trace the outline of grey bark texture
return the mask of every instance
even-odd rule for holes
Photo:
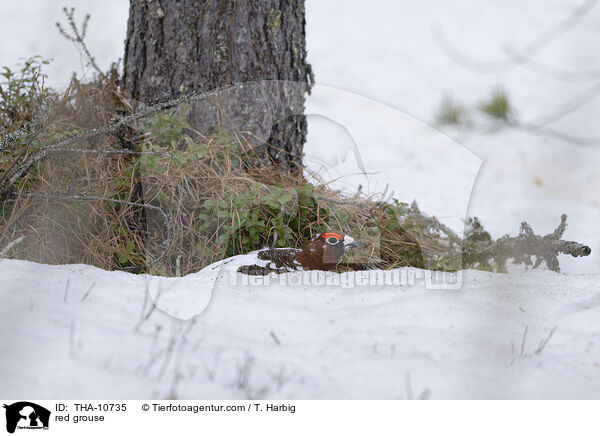
[[[194,104],[190,116],[193,127],[207,134],[215,131],[218,126],[248,132],[256,139],[253,145],[261,159],[267,160],[288,171],[295,171],[302,162],[302,150],[307,131],[304,113],[304,100],[313,80],[311,68],[306,58],[304,0],[233,0],[131,0],[125,49],[123,87],[134,99],[146,105],[191,93],[202,93],[224,88],[217,99],[213,93],[202,103]]]

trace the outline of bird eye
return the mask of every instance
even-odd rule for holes
[[[331,238],[327,238],[326,241],[328,244],[333,245],[337,244],[339,241],[340,240],[334,237],[329,237]]]

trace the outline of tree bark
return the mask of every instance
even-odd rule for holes
[[[217,99],[208,98],[204,104],[194,106],[191,117],[194,127],[206,133],[214,132],[227,119],[230,123],[229,128],[251,131],[257,140],[253,145],[259,157],[269,161],[285,171],[296,171],[301,164],[303,147],[306,137],[306,120],[303,114],[305,96],[312,84],[312,70],[306,59],[304,0],[201,0],[131,0],[124,60],[123,88],[135,99],[146,104],[162,101],[190,93],[203,93],[230,85]]]

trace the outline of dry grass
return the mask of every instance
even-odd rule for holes
[[[104,135],[72,144],[69,149],[56,148],[34,163],[14,185],[12,194],[0,202],[0,248],[23,235],[26,239],[11,250],[12,257],[53,264],[85,263],[109,270],[116,269],[165,275],[187,274],[224,257],[273,244],[277,237],[277,246],[300,246],[317,233],[330,229],[353,235],[362,247],[346,260],[345,268],[416,266],[438,269],[454,269],[461,241],[436,221],[403,204],[382,203],[359,193],[348,196],[332,189],[306,170],[302,176],[284,175],[263,162],[258,165],[250,144],[257,139],[244,132],[221,132],[205,136],[185,124],[186,108],[182,106],[110,135]],[[131,108],[116,86],[116,75],[88,84],[82,84],[74,80],[66,93],[55,100],[47,123],[28,148],[21,142],[2,152],[0,175],[7,175],[16,158],[24,163],[50,143],[54,143],[74,131],[106,125],[113,116],[130,112]]]

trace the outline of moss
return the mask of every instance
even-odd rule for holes
[[[215,46],[214,55],[214,59],[217,61],[224,61],[228,59],[229,54],[229,50],[227,46],[223,43],[219,43]]]
[[[281,24],[281,11],[277,11],[273,9],[270,9],[269,12],[268,16],[269,24],[268,22],[271,31],[275,31],[279,29]]]

